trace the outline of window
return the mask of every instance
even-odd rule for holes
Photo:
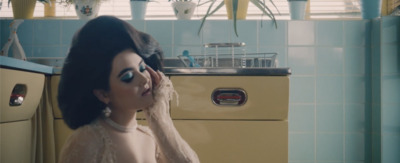
[[[308,9],[309,12],[308,17],[312,19],[344,19],[361,18],[359,0],[309,0],[310,2]],[[102,2],[99,15],[114,15],[124,19],[130,19],[131,15],[130,10],[130,5],[128,0],[108,0]],[[172,10],[171,3],[166,0],[157,0],[157,2],[150,2],[147,9],[146,18],[147,20],[156,19],[167,19],[172,20],[176,19]],[[288,3],[287,0],[273,0],[280,13],[280,15],[268,0],[265,0],[267,4],[275,14],[277,19],[290,19]],[[68,8],[64,7],[57,3],[56,14],[57,18],[77,19],[73,5]],[[265,16],[261,16],[261,11],[250,3],[249,6],[247,19],[269,19]],[[1,0],[3,3],[0,12],[0,17],[12,18],[12,7],[7,5],[7,0]],[[208,5],[204,5],[197,8],[192,19],[201,19],[207,10]],[[44,4],[37,2],[35,10],[34,17],[41,18],[44,14]],[[208,19],[226,19],[226,10],[224,6],[220,10]],[[193,0],[193,2],[198,2],[197,0]],[[221,0],[216,0],[220,2]]]

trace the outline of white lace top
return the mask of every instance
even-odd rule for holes
[[[181,137],[174,126],[169,114],[169,102],[172,98],[172,96],[175,91],[170,80],[161,73],[162,79],[159,85],[154,89],[155,99],[155,104],[144,111],[149,123],[149,127],[139,125],[134,132],[125,132],[117,131],[107,124],[103,118],[99,118],[90,124],[78,128],[66,141],[61,152],[59,160],[60,163],[149,163],[159,163],[163,162],[176,163],[199,163],[197,155]]]
[[[128,148],[123,146],[123,142],[113,141],[112,137],[117,137],[122,136],[111,132],[106,129],[107,127],[101,118],[88,125],[78,128],[68,139],[64,145],[60,157],[59,162],[66,163],[77,163],[81,162],[88,163],[110,163],[125,162],[125,161],[116,159],[119,158],[126,158],[130,160],[129,162],[142,162],[155,163],[159,161],[160,152],[157,147],[155,139],[150,129],[147,127],[139,125],[137,129],[135,134],[127,134],[134,136],[141,135],[142,139],[146,139],[146,137],[151,140],[152,144],[146,144],[147,148],[154,149],[152,150],[145,150],[148,152],[140,152],[135,156],[130,158],[125,156],[121,157],[116,156],[130,153],[122,150],[135,148],[135,144],[130,144]],[[123,135],[127,133],[119,133]],[[140,158],[133,158],[138,157]]]

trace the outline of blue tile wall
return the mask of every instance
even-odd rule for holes
[[[397,100],[400,99],[400,72],[400,58],[399,54],[400,44],[400,18],[388,16],[382,18],[379,20],[374,19],[372,22],[372,35],[374,39],[372,42],[372,70],[371,74],[372,92],[372,133],[372,148],[373,152],[372,157],[372,161],[377,162],[400,162],[400,156],[393,151],[400,151],[400,123],[397,117],[400,113],[400,102]]]
[[[381,63],[380,69],[381,75],[381,107],[380,105],[381,113],[381,123],[379,124],[381,128],[381,162],[400,162],[400,155],[398,155],[398,151],[400,151],[400,123],[399,118],[395,115],[400,115],[400,67],[400,17],[389,16],[383,18],[380,25],[381,27],[380,33],[381,37],[380,51],[381,53],[380,57]]]
[[[371,128],[371,149],[372,147],[371,161],[375,163],[381,162],[381,59],[380,55],[381,55],[380,51],[381,51],[380,47],[381,41],[381,23],[380,19],[373,19],[372,22],[372,42],[371,47],[372,51],[371,58],[371,78],[372,94],[371,99],[372,97],[371,120],[372,121]]]
[[[315,22],[313,21],[289,21],[288,24],[288,45],[315,45],[315,33],[316,35],[315,28]]]
[[[233,32],[233,26],[231,21],[223,20],[210,20],[205,23],[202,31],[198,34],[200,20],[183,21],[179,20],[126,20],[138,30],[149,33],[159,41],[167,57],[175,57],[182,54],[183,50],[188,50],[192,55],[204,53],[203,43],[216,42],[246,42],[248,52],[278,52],[279,67],[289,67],[293,70],[290,79],[289,134],[289,162],[331,163],[338,162],[353,162],[361,163],[374,161],[381,162],[400,162],[399,155],[393,151],[399,151],[400,143],[399,120],[393,115],[399,115],[400,84],[399,43],[400,37],[399,18],[393,17],[385,17],[381,19],[367,20],[343,20],[293,21],[281,20],[277,22],[278,29],[269,21],[248,20],[244,21],[238,21],[238,38]],[[73,35],[87,21],[77,20],[27,20],[20,26],[19,37],[28,57],[66,57]],[[0,42],[2,47],[9,34],[8,25],[12,20],[0,20]]]
[[[61,21],[61,44],[64,45],[70,46],[70,45],[72,41],[73,36],[77,30],[78,30],[88,21],[84,20],[65,20]]]
[[[343,29],[343,21],[318,21],[320,22],[316,22],[316,44],[320,46],[335,46],[342,47],[344,43],[343,34],[344,36]]]

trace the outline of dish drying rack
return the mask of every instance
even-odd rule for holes
[[[183,51],[183,55],[179,55],[178,57],[185,67],[201,67],[236,68],[263,68],[276,67],[277,63],[276,57],[277,53],[273,52],[269,53],[247,53],[244,47],[246,43],[211,43],[209,44],[205,44],[203,54],[197,55],[189,55],[187,51]]]

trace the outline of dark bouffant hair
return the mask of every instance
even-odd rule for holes
[[[115,56],[124,50],[131,49],[143,58],[144,62],[154,69],[162,71],[162,51],[157,41],[147,34],[139,31],[126,22],[115,17],[109,16],[100,16],[88,22],[74,35],[70,49],[62,70],[61,79],[59,84],[58,99],[59,104],[65,123],[72,129],[76,129],[82,126],[90,123],[101,115],[106,106],[93,94],[93,89],[98,89],[109,90],[109,78],[112,66],[112,62]]]

